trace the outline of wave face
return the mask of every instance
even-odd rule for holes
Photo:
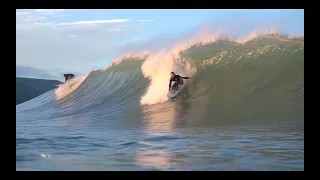
[[[61,86],[55,90],[46,93],[32,100],[17,106],[16,110],[17,118],[38,120],[43,119],[61,119],[66,122],[73,123],[89,123],[121,119],[129,121],[147,119],[155,117],[165,120],[180,119],[192,125],[203,125],[244,123],[291,122],[303,122],[304,112],[304,38],[294,38],[278,35],[261,35],[244,42],[240,42],[229,40],[217,40],[206,43],[191,44],[187,47],[176,46],[168,50],[164,50],[145,56],[128,56],[115,63],[104,71],[95,71]],[[167,97],[169,77],[171,70],[182,76],[193,76],[193,80],[185,80],[185,85],[176,99],[170,101]],[[79,82],[71,88],[69,83]],[[77,117],[77,120],[72,120],[72,117]]]

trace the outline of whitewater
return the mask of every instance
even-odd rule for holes
[[[252,33],[245,37],[235,38],[217,33],[212,35],[202,34],[183,39],[169,47],[155,49],[147,48],[123,54],[117,58],[104,70],[91,71],[31,100],[16,106],[17,129],[16,138],[16,170],[304,170],[304,37],[293,37],[274,32],[265,33]],[[185,84],[176,99],[167,99],[170,71],[183,76],[193,77],[193,80],[184,80]]]

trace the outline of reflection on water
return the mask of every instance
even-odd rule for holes
[[[144,150],[140,152],[139,153],[136,160],[137,167],[138,166],[146,168],[149,168],[154,169],[152,168],[159,169],[166,169],[170,168],[173,164],[170,163],[169,158],[169,153],[165,151],[161,150]]]
[[[167,144],[163,144],[162,140],[167,139],[171,137],[175,137],[177,135],[172,131],[175,127],[175,118],[176,120],[180,110],[177,105],[173,102],[168,101],[165,105],[151,106],[145,106],[143,110],[144,114],[144,129],[148,138],[152,143],[147,141],[140,142],[148,145],[147,147],[141,148],[137,155],[136,160],[136,164],[142,168],[161,169],[168,169],[175,164],[171,160],[170,162],[170,157],[171,153],[166,150]]]
[[[145,106],[143,107],[144,117],[144,129],[146,130],[147,134],[152,136],[156,135],[155,133],[160,131],[164,131],[168,133],[173,129],[175,124],[174,125],[175,118],[176,120],[179,113],[179,111],[178,107],[175,103],[171,102],[166,103],[166,105]]]

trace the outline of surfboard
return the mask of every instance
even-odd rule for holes
[[[168,92],[167,96],[170,98],[174,98],[178,95],[179,91],[179,90],[176,91],[172,90]]]

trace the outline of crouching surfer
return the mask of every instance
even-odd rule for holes
[[[171,72],[170,75],[169,92],[172,88],[172,90],[177,90],[179,89],[179,85],[183,85],[184,81],[183,83],[183,79],[191,79],[191,77],[183,77],[179,75],[177,75],[173,72]],[[172,81],[174,81],[175,82],[171,88],[171,85]]]
[[[62,75],[65,77],[65,82],[75,77],[75,75],[73,74],[66,74]]]

